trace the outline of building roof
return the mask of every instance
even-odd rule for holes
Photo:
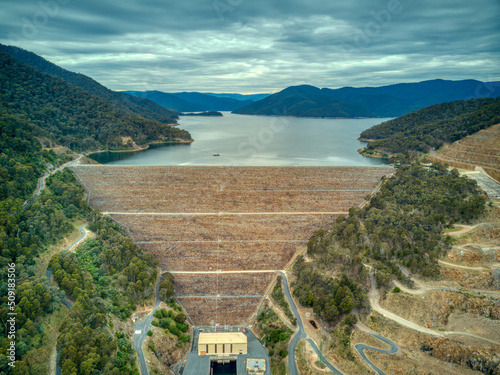
[[[199,334],[198,344],[236,344],[247,343],[247,337],[241,332],[229,332],[209,333],[203,332]]]
[[[248,368],[255,369],[253,368],[264,369],[264,371],[266,367],[265,360],[265,359],[248,359],[247,362],[247,368]]]

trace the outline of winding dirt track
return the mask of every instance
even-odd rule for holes
[[[437,337],[442,337],[454,335],[459,335],[472,337],[489,342],[496,345],[500,345],[500,341],[492,340],[481,336],[459,331],[436,331],[419,325],[403,318],[383,308],[379,304],[380,295],[376,287],[376,283],[372,266],[364,265],[370,269],[370,277],[371,289],[369,295],[369,299],[371,308],[385,317],[396,322],[397,323],[413,330]],[[420,282],[417,283],[422,287],[416,291],[403,287],[405,291],[414,294],[422,294],[432,289],[442,289],[460,292],[457,289],[445,287],[435,287],[425,286]],[[398,287],[402,286],[399,282]]]
[[[489,268],[481,267],[475,267],[459,265],[455,264],[440,260],[438,260],[438,263],[448,266],[456,268],[478,271],[485,271],[489,270]]]

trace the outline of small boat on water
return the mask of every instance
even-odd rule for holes
[[[218,153],[214,153],[213,156],[220,156],[220,154]]]

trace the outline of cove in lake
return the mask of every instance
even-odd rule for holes
[[[180,117],[179,126],[189,131],[195,141],[190,144],[153,145],[148,150],[133,152],[103,152],[90,155],[90,157],[102,164],[129,165],[152,165],[156,166],[169,165],[272,166],[367,166],[387,164],[387,160],[364,157],[357,153],[357,149],[364,147],[367,143],[356,140],[362,131],[389,119],[318,119],[287,117],[273,117],[238,115],[223,111],[224,117],[203,117],[193,116]]]

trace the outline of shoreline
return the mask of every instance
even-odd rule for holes
[[[284,115],[272,115],[252,114],[247,114],[230,112],[231,114],[240,115],[252,116],[271,117],[285,117],[296,118],[317,119],[378,119],[383,117],[318,117],[304,116]]]
[[[396,154],[381,153],[376,151],[372,153],[365,152],[366,148],[361,148],[357,150],[358,153],[366,157],[369,157],[379,159],[388,159],[395,156]]]
[[[186,140],[176,139],[178,140],[165,142],[163,141],[154,141],[149,143],[145,145],[137,146],[137,148],[125,149],[120,149],[112,150],[108,149],[95,151],[90,151],[86,154],[88,155],[97,153],[110,152],[114,153],[129,152],[137,152],[146,150],[150,148],[150,146],[154,145],[158,145],[181,144],[190,144],[194,142],[194,140]]]

